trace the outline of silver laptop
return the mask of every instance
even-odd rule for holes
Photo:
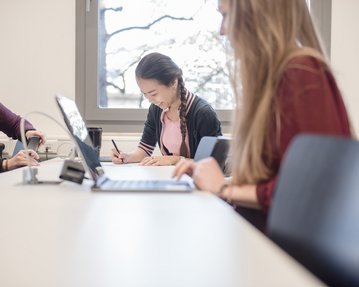
[[[77,147],[85,169],[91,176],[95,183],[92,189],[96,191],[152,191],[175,192],[189,192],[193,190],[194,186],[192,182],[178,180],[174,179],[164,180],[112,180],[107,177],[106,176],[97,154],[93,146],[90,138],[88,134],[86,125],[74,101],[64,96],[56,95],[55,98],[57,103],[64,118],[65,123]]]

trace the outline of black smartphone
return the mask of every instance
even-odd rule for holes
[[[28,141],[27,148],[30,149],[31,149],[37,152],[39,145],[40,138],[38,137],[30,137]]]

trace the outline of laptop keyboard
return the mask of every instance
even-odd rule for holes
[[[117,190],[115,189],[126,190],[160,190],[181,189],[185,190],[190,188],[190,185],[186,182],[182,181],[170,180],[145,180],[141,181],[129,180],[120,180],[122,181],[114,180],[107,180],[101,185],[101,189],[112,189]]]

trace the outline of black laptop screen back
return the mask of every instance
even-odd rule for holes
[[[103,172],[98,156],[98,155],[93,147],[91,139],[89,136],[85,123],[77,107],[76,103],[72,100],[62,96],[56,95],[56,101],[64,118],[65,123],[72,136],[79,151],[80,155],[92,177],[95,180],[104,173]]]

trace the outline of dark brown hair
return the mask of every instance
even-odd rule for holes
[[[186,111],[187,107],[186,100],[187,89],[185,87],[184,81],[182,75],[182,70],[173,62],[171,58],[165,55],[158,53],[150,53],[141,59],[139,63],[136,68],[135,72],[136,78],[141,79],[147,79],[156,80],[163,85],[168,87],[172,85],[177,78],[178,82],[178,95],[181,101],[179,109],[180,122],[180,126],[182,137],[182,141],[180,149],[180,155],[182,156],[189,157],[189,152],[185,143],[187,122],[186,115]]]

